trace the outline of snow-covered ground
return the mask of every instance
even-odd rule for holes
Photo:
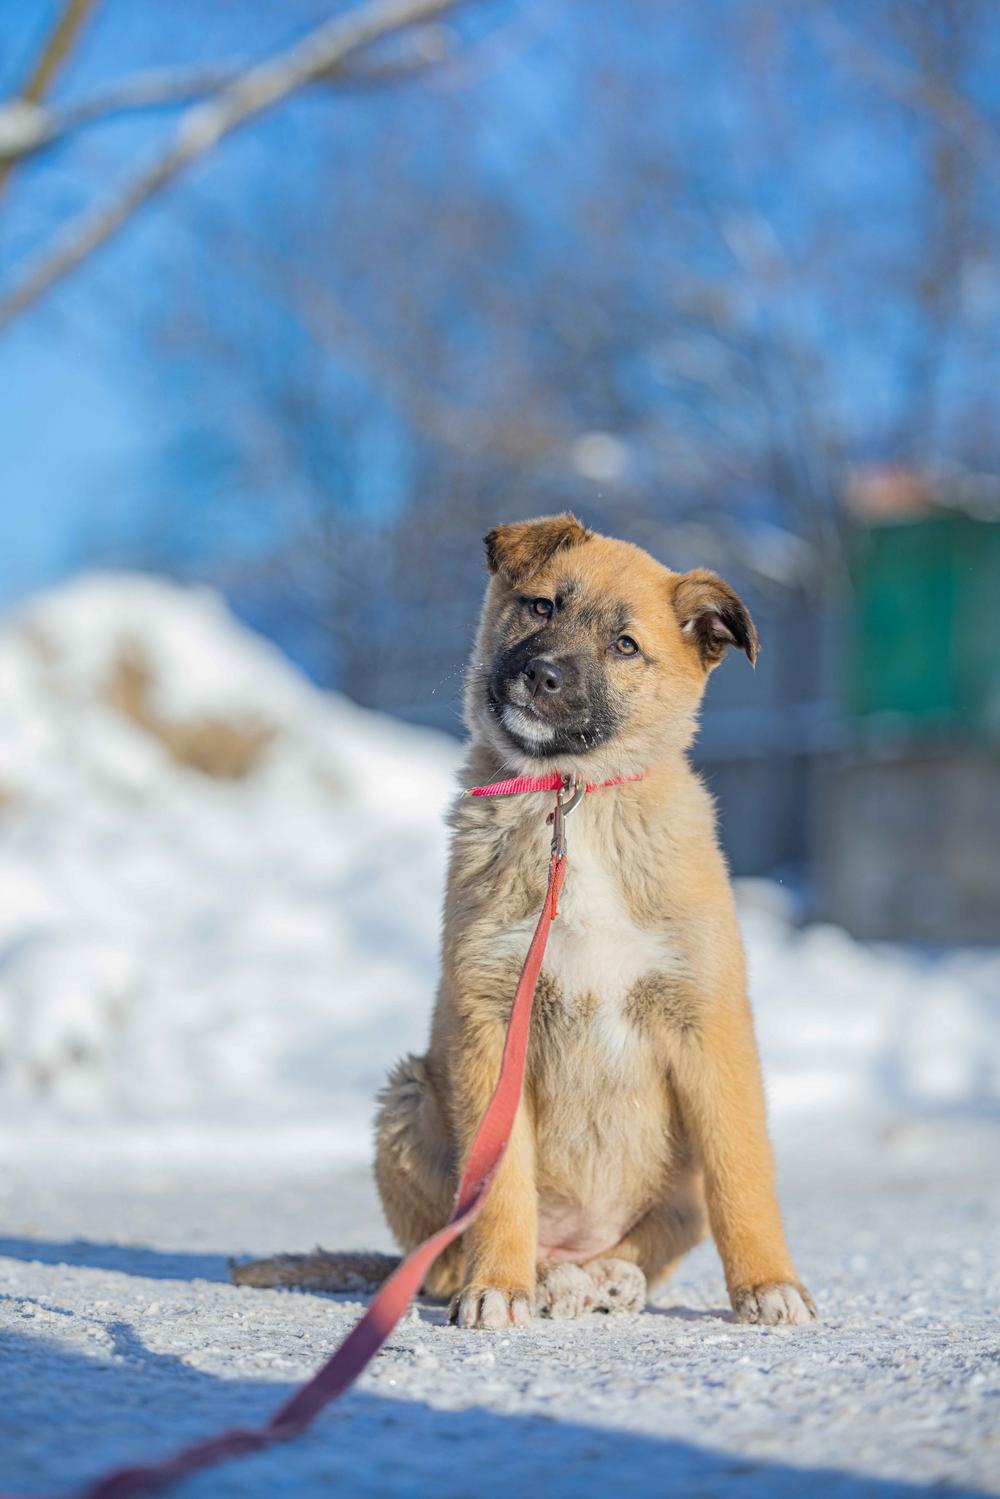
[[[432,994],[445,842],[442,820],[459,759],[453,742],[382,720],[312,687],[270,647],[237,625],[214,597],[145,578],[88,577],[39,600],[0,626],[0,1486],[42,1492],[100,1467],[260,1413],[320,1361],[358,1309],[329,1299],[240,1291],[225,1284],[225,1254],[325,1244],[387,1246],[366,1175],[372,1092],[395,1056],[423,1042]],[[443,1329],[435,1309],[403,1330],[363,1385],[304,1442],[188,1484],[184,1494],[328,1493],[491,1494],[502,1490],[781,1493],[805,1490],[901,1495],[938,1481],[981,1491],[1000,1484],[1000,1247],[997,1242],[1000,1087],[1000,955],[861,946],[833,927],[799,928],[780,888],[748,882],[739,891],[774,1129],[798,1260],[821,1304],[823,1326],[794,1333],[738,1328],[725,1320],[719,1267],[710,1246],[698,1251],[654,1311],[635,1321],[545,1327],[505,1341]]]
[[[182,1499],[327,1499],[328,1495],[437,1496],[714,1496],[748,1499],[810,1494],[850,1499],[908,1499],[943,1484],[960,1493],[1000,1491],[1000,1255],[995,1182],[966,1178],[880,1182],[877,1168],[863,1180],[789,1177],[784,1194],[792,1241],[824,1317],[815,1329],[756,1329],[728,1321],[720,1266],[710,1246],[699,1247],[644,1316],[629,1320],[589,1317],[576,1324],[541,1323],[524,1333],[498,1336],[446,1328],[438,1306],[402,1325],[363,1382],[297,1442],[182,1485]],[[182,1172],[154,1161],[109,1172],[60,1170],[46,1182],[19,1170],[0,1202],[6,1230],[0,1241],[0,1488],[47,1495],[115,1461],[143,1459],[212,1431],[264,1417],[318,1365],[362,1309],[350,1300],[233,1288],[226,1283],[226,1252],[327,1243],[387,1245],[366,1174],[289,1165],[286,1172],[205,1164]]]

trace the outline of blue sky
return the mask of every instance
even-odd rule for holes
[[[144,471],[171,432],[169,414],[156,396],[155,359],[136,342],[137,312],[156,299],[158,274],[172,247],[174,205],[169,194],[0,338],[0,387],[4,392],[0,462],[0,502],[4,517],[4,544],[0,551],[0,603],[13,600],[85,563],[127,553],[142,518]],[[303,0],[292,18],[262,4],[221,4],[207,26],[203,7],[186,0],[171,5],[162,0],[108,0],[97,6],[66,69],[59,76],[53,97],[67,101],[88,95],[104,82],[140,69],[247,57],[246,35],[253,35],[252,56],[291,38],[331,7]],[[124,173],[142,162],[171,131],[172,112],[110,123],[26,166],[10,181],[0,217],[0,265],[6,277],[60,221],[98,199]],[[11,91],[23,79],[56,6],[36,0],[7,0],[0,66],[0,91]],[[274,126],[266,121],[256,132],[265,139]],[[239,141],[223,149],[238,155]]]

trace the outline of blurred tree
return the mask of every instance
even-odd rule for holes
[[[997,213],[992,164],[979,147],[995,101],[984,61],[998,50],[996,10],[979,2],[792,5],[785,0],[675,5],[636,0],[613,15],[593,0],[518,8],[451,66],[383,97],[377,129],[356,102],[341,98],[337,129],[294,175],[267,184],[267,221],[206,195],[189,195],[187,249],[160,322],[165,347],[200,370],[214,428],[240,457],[240,486],[258,514],[276,506],[285,517],[280,548],[243,568],[248,593],[289,590],[289,610],[309,608],[309,664],[364,698],[413,711],[460,656],[479,583],[479,561],[451,543],[500,517],[577,503],[596,524],[627,514],[629,533],[670,560],[734,569],[797,610],[843,586],[841,495],[848,466],[876,455],[922,464],[960,458],[972,415],[962,390],[978,392],[976,462],[997,463],[981,405],[996,413],[996,349],[969,301],[971,276],[997,325]],[[390,644],[423,610],[422,663]],[[290,127],[286,154],[298,151],[314,119]],[[380,598],[378,625],[364,601]]]
[[[997,165],[1000,160],[1000,102],[985,73],[997,48],[997,12],[986,0],[944,0],[915,4],[907,0],[882,0],[863,11],[813,0],[814,29],[832,63],[896,106],[892,112],[909,120],[914,189],[909,243],[894,267],[911,318],[901,355],[901,395],[899,416],[891,439],[894,450],[918,467],[933,466],[954,436],[955,418],[965,432],[959,444],[973,464],[996,467],[995,433],[986,447],[969,432],[970,407],[955,410],[956,366],[962,366],[965,386],[995,382],[997,291]]]
[[[72,133],[113,115],[196,101],[185,110],[169,144],[104,202],[62,227],[0,296],[0,330],[118,233],[141,208],[233,133],[313,84],[385,82],[440,59],[440,36],[424,31],[408,54],[374,66],[356,62],[369,48],[453,9],[460,0],[372,0],[324,22],[291,46],[253,64],[162,73],[118,80],[103,92],[68,107],[52,108],[44,103],[47,88],[71,49],[94,0],[63,0],[22,91],[0,109],[0,187],[14,163],[41,152]]]

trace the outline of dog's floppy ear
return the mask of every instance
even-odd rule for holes
[[[732,588],[713,572],[701,569],[680,575],[674,585],[674,607],[683,633],[696,647],[705,666],[710,669],[721,660],[727,647],[735,646],[744,651],[751,664],[755,664],[759,648],[759,637],[747,608]]]
[[[557,551],[583,544],[592,534],[570,512],[556,516],[500,525],[492,529],[484,539],[489,570],[515,586],[539,572]]]

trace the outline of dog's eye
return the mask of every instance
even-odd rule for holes
[[[552,617],[554,610],[554,604],[552,600],[545,598],[536,598],[530,601],[530,606],[533,613],[541,617],[548,619]]]
[[[622,634],[614,643],[614,649],[617,654],[623,656],[633,656],[639,653],[639,647],[636,641],[630,635]]]

